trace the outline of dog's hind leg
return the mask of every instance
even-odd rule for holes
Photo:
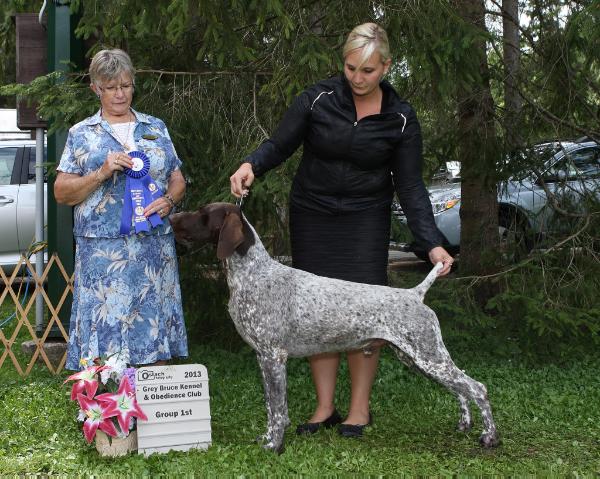
[[[404,338],[390,338],[399,359],[405,363],[417,369],[451,391],[459,400],[461,411],[461,417],[459,423],[459,429],[466,428],[471,422],[471,416],[468,401],[474,401],[480,410],[483,423],[483,431],[479,439],[480,444],[485,447],[496,447],[499,443],[498,436],[492,415],[492,411],[485,386],[468,376],[455,365],[443,342],[437,319],[430,321],[422,321],[418,323],[418,329],[412,333],[419,336],[419,340],[407,342]]]
[[[469,401],[467,397],[455,391],[451,391],[456,397],[459,403],[460,411],[461,415],[457,427],[457,429],[462,432],[467,432],[472,428],[473,424],[470,407],[469,406]],[[412,369],[432,378],[432,379],[436,379],[418,367],[413,360],[411,356],[405,353],[398,347],[391,343],[389,344],[394,351],[398,359],[410,369]]]
[[[452,368],[449,369],[450,374],[441,373],[438,377],[432,376],[439,382],[457,395],[462,406],[462,401],[465,401],[468,410],[468,400],[473,400],[477,405],[480,411],[484,428],[479,440],[480,444],[484,447],[488,448],[495,447],[499,444],[499,440],[495,424],[493,419],[491,407],[488,397],[487,389],[483,384],[476,381],[452,364]],[[464,413],[459,424],[459,428],[463,425],[468,426],[466,430],[470,429],[471,421],[465,419]]]
[[[266,442],[263,447],[273,450],[279,453],[283,452],[284,446],[284,435],[286,426],[289,425],[289,420],[287,406],[287,394],[286,355],[273,351],[257,354],[263,380],[268,421],[267,424],[267,431],[263,438]]]
[[[454,364],[448,354],[448,360],[442,363],[437,363],[429,361],[424,361],[421,357],[414,358],[415,366],[428,376],[432,378],[448,389],[456,395],[461,405],[461,419],[459,423],[459,427],[471,425],[471,420],[468,405],[468,400],[474,401],[480,410],[484,428],[479,440],[481,445],[487,448],[498,446],[499,442],[486,387],[482,384],[469,377]]]

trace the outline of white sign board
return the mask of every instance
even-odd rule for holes
[[[211,431],[207,367],[199,364],[188,364],[186,365],[139,367],[136,372],[136,397],[139,405],[148,418],[148,421],[137,421],[138,441],[138,452],[147,455],[157,452],[167,452],[171,450],[185,451],[193,448],[206,449],[211,443]]]

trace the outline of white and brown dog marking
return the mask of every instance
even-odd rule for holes
[[[177,241],[187,245],[210,242],[217,244],[217,256],[225,261],[230,292],[229,312],[240,335],[256,351],[263,379],[269,426],[264,437],[266,448],[282,452],[285,428],[289,425],[286,384],[286,361],[288,357],[303,357],[325,352],[335,352],[366,348],[373,340],[382,339],[388,342],[402,362],[440,383],[458,398],[461,414],[457,429],[467,432],[473,425],[468,401],[474,401],[481,412],[484,427],[479,442],[485,447],[495,447],[499,442],[485,386],[469,377],[454,364],[443,342],[437,317],[423,302],[424,295],[435,280],[441,264],[436,265],[421,284],[411,290],[357,283],[322,277],[283,265],[271,258],[252,227],[234,204],[214,203],[193,212],[179,213],[170,217]]]

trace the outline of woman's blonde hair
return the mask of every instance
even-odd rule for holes
[[[385,62],[391,58],[388,39],[386,31],[381,27],[374,23],[364,23],[354,28],[350,33],[344,45],[343,54],[344,59],[352,51],[361,48],[362,50],[359,67],[368,60],[371,55],[377,50],[380,55],[382,63]]]
[[[135,70],[128,54],[124,51],[120,49],[105,49],[96,53],[92,59],[89,70],[91,82],[97,86],[103,81],[110,81],[119,78],[123,73],[128,74],[134,83]]]

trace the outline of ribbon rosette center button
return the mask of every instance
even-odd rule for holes
[[[141,171],[144,167],[144,163],[142,159],[135,157],[133,159],[132,157],[133,164],[131,168],[132,171],[136,172]]]

